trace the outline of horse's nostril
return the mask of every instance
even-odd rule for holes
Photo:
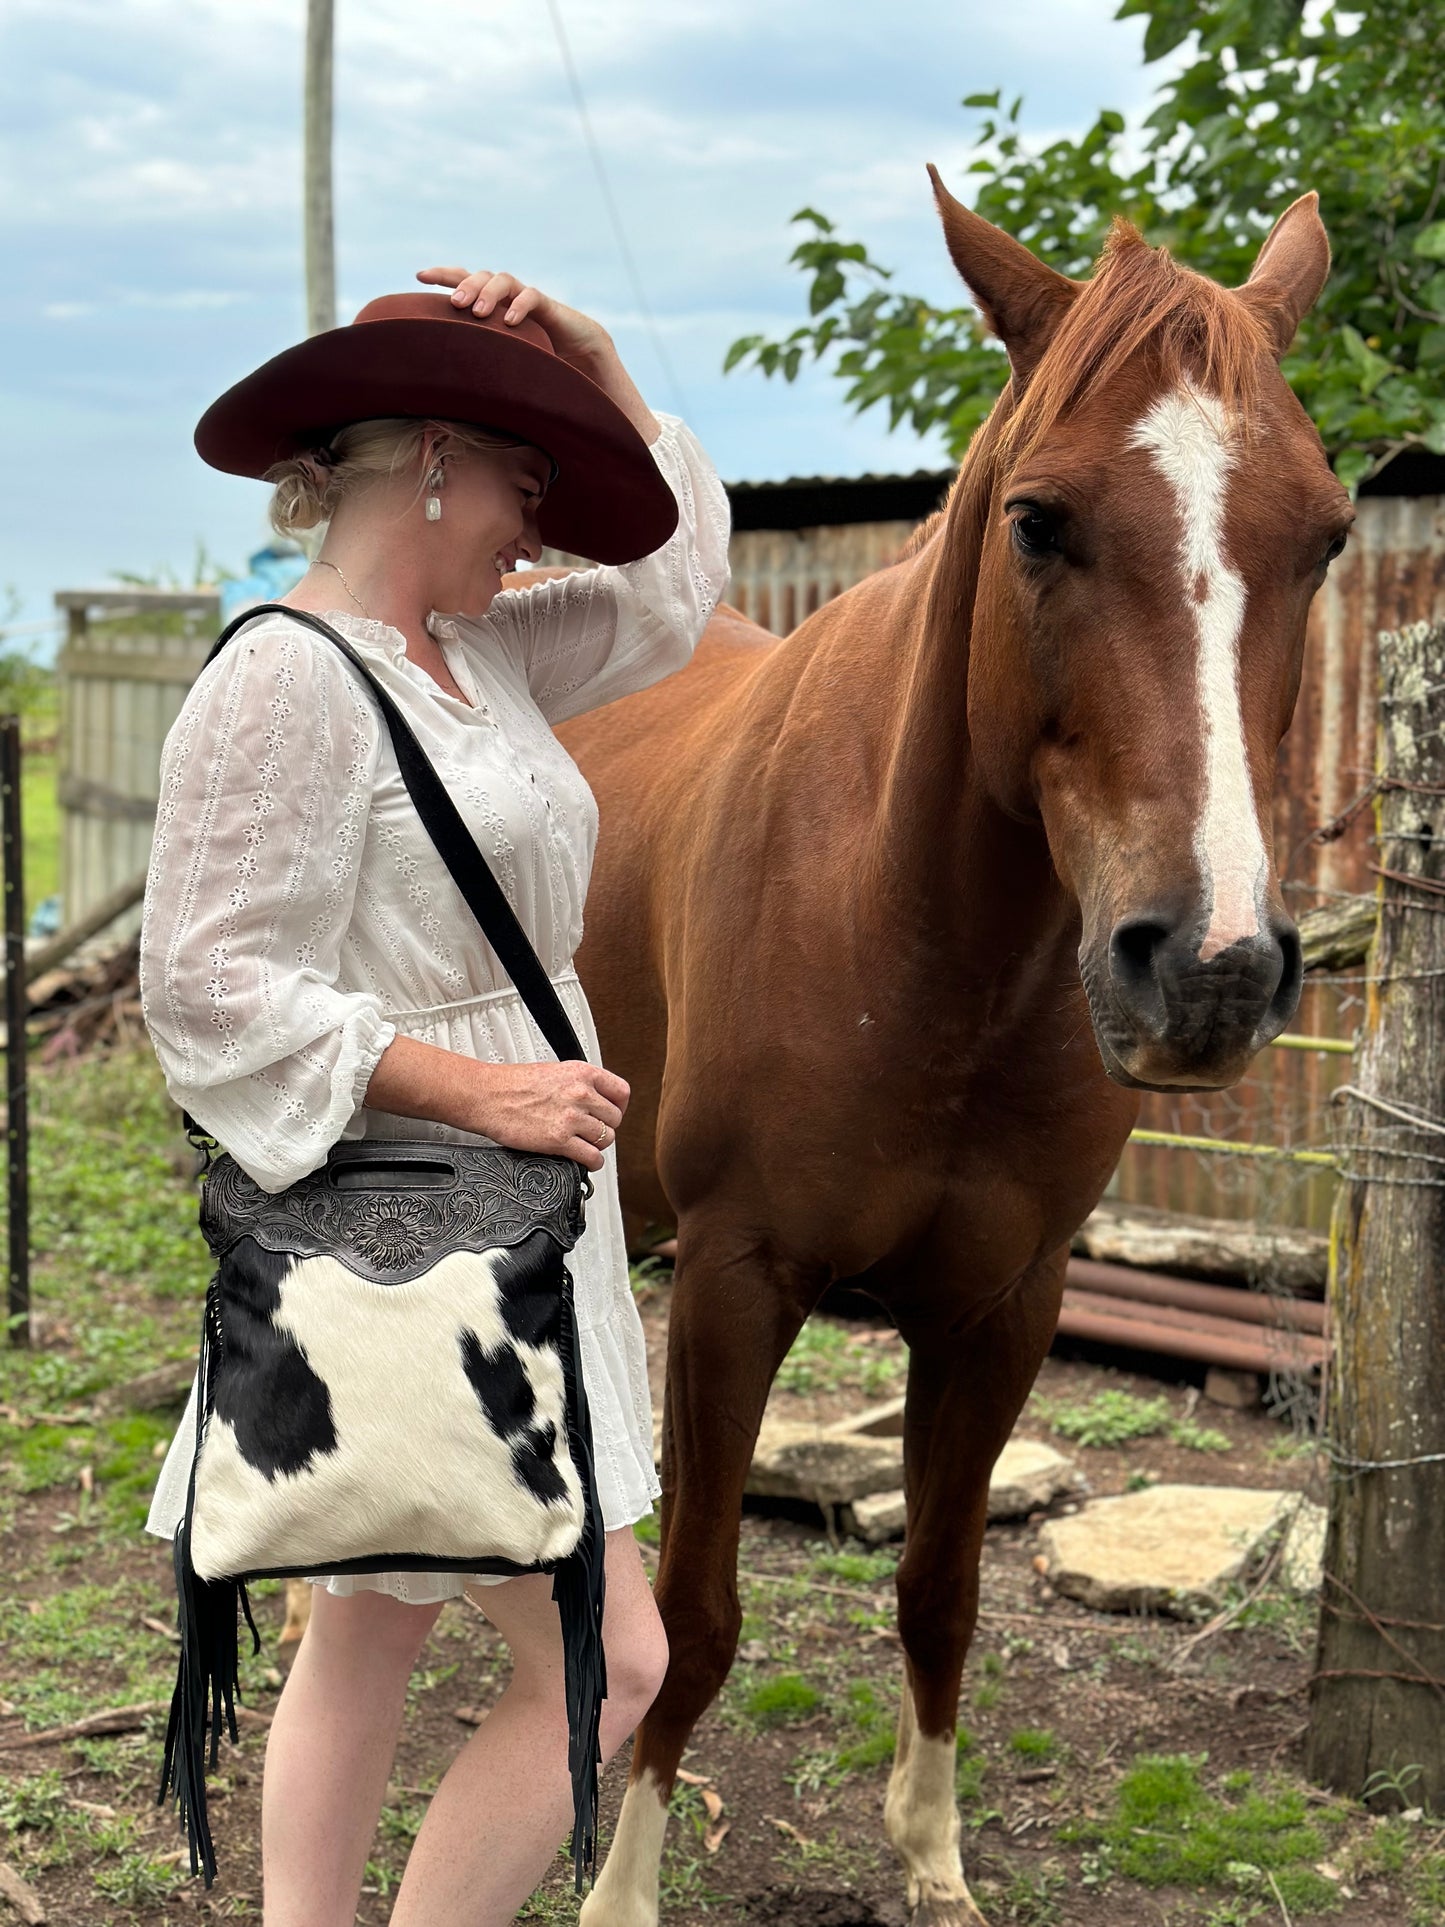
[[[1287,1024],[1297,1009],[1301,993],[1303,978],[1302,948],[1298,930],[1292,921],[1282,921],[1273,925],[1271,933],[1281,957],[1281,973],[1269,1006],[1269,1018],[1273,1025],[1275,1034]]]
[[[1109,968],[1114,987],[1122,1005],[1133,1014],[1135,1020],[1158,1032],[1167,1024],[1167,1008],[1158,964],[1172,934],[1172,925],[1158,918],[1136,917],[1121,921],[1112,932],[1109,948]]]
[[[1158,953],[1171,934],[1170,927],[1161,921],[1148,918],[1135,918],[1119,923],[1112,934],[1110,945],[1111,972],[1120,988],[1133,987],[1153,981],[1155,961]]]

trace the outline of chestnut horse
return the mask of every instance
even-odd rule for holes
[[[1091,281],[1065,279],[952,198],[932,175],[951,258],[1007,350],[1012,375],[940,512],[898,561],[831,602],[780,643],[724,610],[685,671],[562,730],[597,795],[604,829],[579,960],[609,1062],[633,1087],[616,1154],[630,1225],[677,1224],[664,1426],[661,1563],[655,1591],[672,1649],[666,1682],[640,1730],[616,1840],[582,1916],[586,1927],[651,1927],[667,1800],[684,1744],[729,1671],[740,1627],[736,1558],[744,1481],[773,1374],[828,1285],[846,1280],[884,1305],[910,1348],[905,1429],[907,1532],[896,1584],[906,1686],[883,1820],[905,1870],[914,1927],[978,1924],[960,1858],[953,1743],[962,1669],[975,1621],[989,1477],[1054,1334],[1070,1237],[1100,1197],[1135,1121],[1139,1089],[1213,1089],[1235,1082],[1296,1009],[1302,962],[1274,871],[1269,807],[1277,747],[1295,704],[1308,608],[1352,510],[1277,362],[1328,273],[1328,244],[1311,194],[1282,215],[1240,290],[1223,290],[1117,224]]]

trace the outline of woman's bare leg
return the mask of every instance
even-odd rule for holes
[[[311,1617],[278,1705],[268,1739],[262,1797],[264,1927],[351,1927],[395,1752],[410,1673],[440,1608],[405,1604],[373,1590],[339,1598],[315,1586]]]
[[[391,1918],[391,1927],[504,1927],[542,1878],[571,1826],[572,1812],[559,1623],[549,1577],[531,1576],[476,1590],[471,1595],[505,1639],[512,1653],[513,1676],[505,1692],[440,1782],[414,1844]],[[666,1666],[666,1642],[631,1527],[607,1534],[607,1599],[604,1631],[609,1687],[600,1726],[603,1758],[610,1759],[635,1728],[658,1689]]]

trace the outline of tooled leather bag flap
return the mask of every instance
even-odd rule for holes
[[[540,1229],[551,1235],[562,1250],[570,1250],[583,1229],[584,1172],[572,1159],[500,1148],[388,1140],[383,1144],[361,1140],[334,1146],[324,1166],[278,1193],[266,1193],[226,1154],[215,1160],[202,1187],[200,1226],[216,1259],[246,1236],[272,1252],[335,1258],[358,1276],[380,1283],[403,1282],[423,1275],[447,1252],[462,1249],[478,1252],[519,1243]]]

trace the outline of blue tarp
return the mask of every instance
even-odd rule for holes
[[[223,581],[220,587],[221,620],[223,627],[250,606],[278,599],[293,587],[309,566],[307,557],[297,544],[278,538],[249,557],[249,573],[245,576]]]

